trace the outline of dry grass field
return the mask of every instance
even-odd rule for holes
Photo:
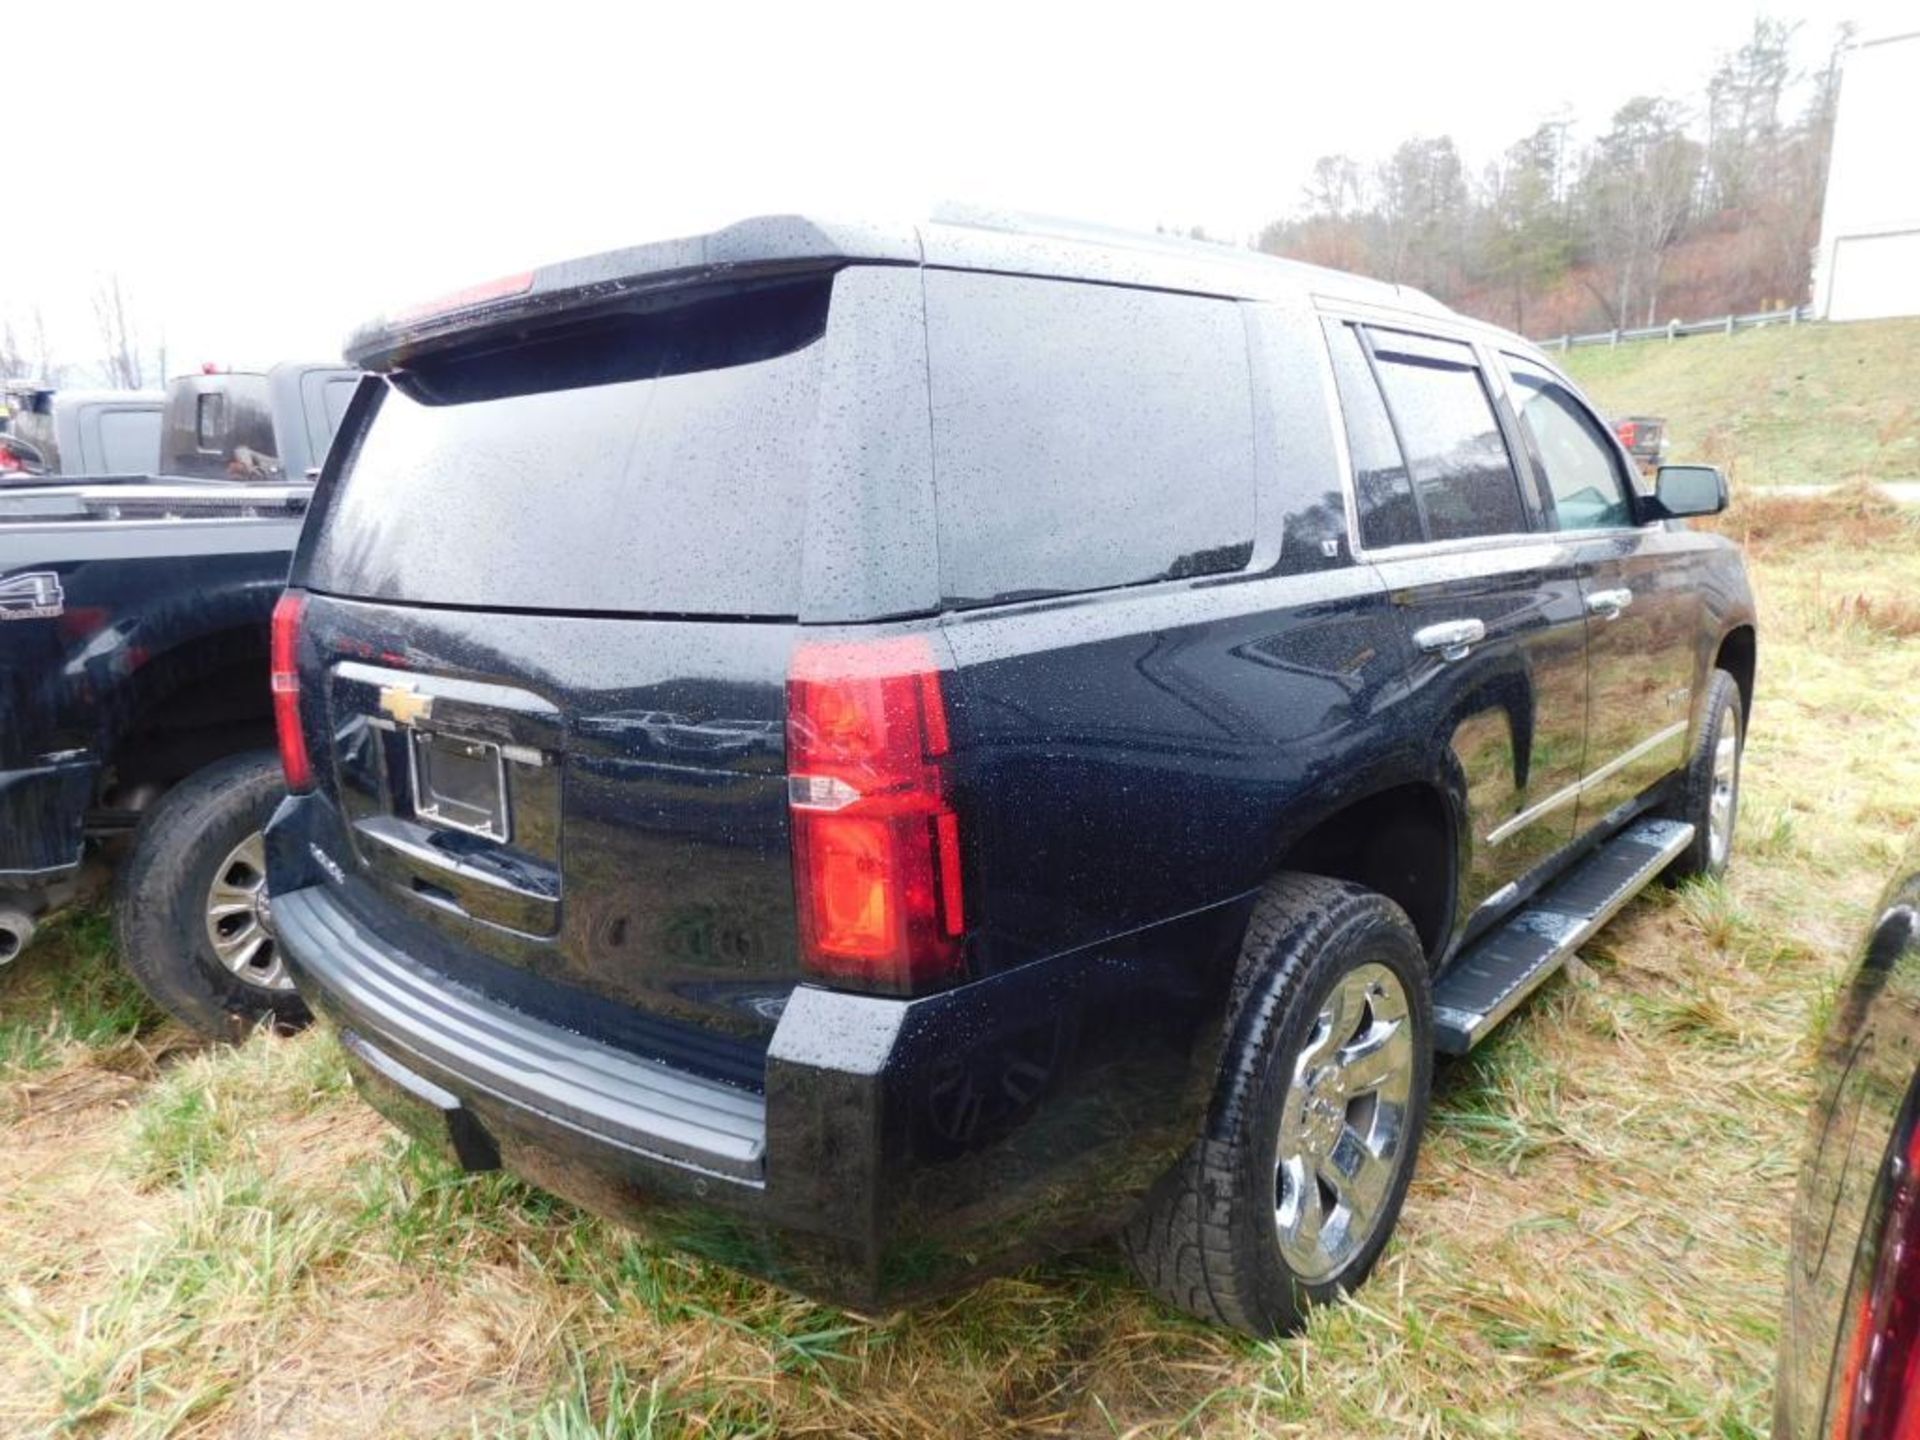
[[[1400,1232],[1368,1288],[1295,1340],[1259,1345],[1186,1322],[1145,1298],[1107,1251],[1042,1266],[930,1309],[868,1322],[669,1252],[502,1177],[463,1178],[409,1147],[352,1097],[328,1033],[201,1051],[149,1014],[111,963],[107,925],[82,911],[0,980],[0,1435],[261,1437],[1169,1434],[1741,1437],[1766,1433],[1791,1186],[1808,1104],[1809,1038],[1902,835],[1920,818],[1920,747],[1911,698],[1920,667],[1920,519],[1855,490],[1819,500],[1742,500],[1724,526],[1747,542],[1763,604],[1761,675],[1736,863],[1726,884],[1650,892],[1473,1058],[1441,1066],[1432,1128]]]

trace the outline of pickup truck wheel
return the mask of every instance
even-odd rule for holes
[[[261,751],[230,757],[204,767],[166,793],[144,814],[120,873],[116,901],[116,927],[123,964],[157,1004],[203,1036],[238,1040],[262,1022],[293,1029],[311,1018],[286,972],[268,924],[262,829],[285,790],[274,752]]]
[[[1371,1270],[1398,1220],[1426,1118],[1433,1060],[1430,978],[1421,942],[1398,905],[1356,884],[1291,874],[1272,881],[1256,905],[1237,972],[1229,1034],[1206,1131],[1152,1193],[1122,1241],[1145,1285],[1169,1302],[1197,1316],[1264,1338],[1300,1327],[1309,1308],[1356,1288]]]
[[[1679,796],[1668,813],[1695,826],[1694,839],[1665,873],[1669,882],[1724,873],[1730,857],[1738,815],[1740,778],[1744,744],[1744,716],[1740,690],[1732,674],[1717,669],[1710,678],[1703,726],[1684,773]]]

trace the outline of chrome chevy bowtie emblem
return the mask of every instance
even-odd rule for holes
[[[434,698],[408,685],[382,686],[379,696],[379,709],[399,725],[412,726],[431,717]]]

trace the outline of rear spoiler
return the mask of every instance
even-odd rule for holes
[[[778,276],[855,262],[921,264],[921,245],[916,229],[823,223],[796,215],[753,218],[707,234],[639,245],[553,265],[468,288],[358,328],[344,346],[347,361],[365,370],[386,371],[401,367],[414,358],[455,346],[475,332],[539,321],[570,312],[596,310],[656,290],[728,280]]]

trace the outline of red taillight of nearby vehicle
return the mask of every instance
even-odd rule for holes
[[[878,991],[908,994],[960,978],[963,966],[961,940],[965,926],[958,817],[951,803],[945,764],[950,742],[941,671],[925,636],[873,642],[805,644],[796,652],[788,682],[788,760],[793,849],[803,960],[809,970],[828,979]]]
[[[1632,421],[1621,421],[1616,428],[1616,432],[1622,444],[1630,449],[1638,442],[1638,425]]]
[[[1920,1440],[1920,1126],[1916,1125],[1897,1161],[1885,1214],[1876,1267],[1864,1296],[1830,1434],[1833,1440]]]
[[[313,771],[299,712],[300,682],[297,664],[298,639],[307,596],[302,592],[290,590],[282,594],[273,611],[270,640],[270,679],[279,753],[288,790],[296,793],[312,789]]]

